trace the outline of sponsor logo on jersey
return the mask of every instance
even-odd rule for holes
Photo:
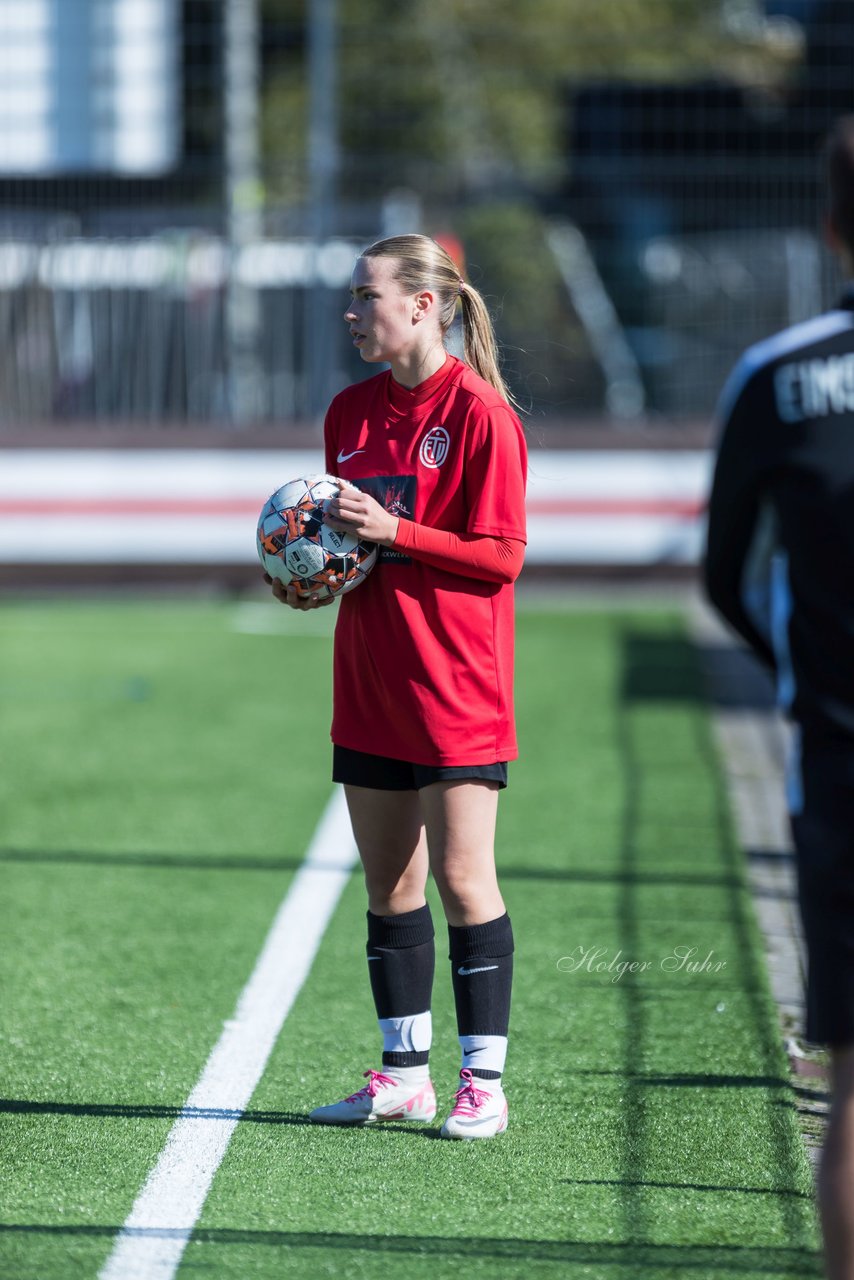
[[[433,469],[440,467],[447,457],[450,446],[450,437],[446,428],[440,425],[432,428],[428,431],[422,440],[419,451],[419,459],[424,466]]]
[[[417,477],[413,475],[397,476],[372,476],[353,479],[352,483],[375,498],[387,511],[403,519],[414,519],[417,496]],[[384,547],[380,548],[380,562],[407,564],[411,563],[411,558],[404,553],[393,548]]]

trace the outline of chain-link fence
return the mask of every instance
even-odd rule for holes
[[[435,0],[390,6],[375,0],[22,0],[0,0],[0,420],[3,429],[39,422],[186,423],[234,429],[267,422],[302,428],[317,421],[331,393],[365,373],[341,323],[353,258],[362,244],[380,235],[416,228],[446,239],[492,305],[513,390],[537,422],[695,423],[707,419],[727,371],[745,344],[830,303],[840,281],[820,238],[821,141],[832,118],[854,108],[854,6],[846,0],[601,0],[527,0]]]

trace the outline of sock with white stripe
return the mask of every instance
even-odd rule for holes
[[[512,978],[514,942],[509,916],[505,914],[495,920],[472,926],[448,926],[449,946],[459,1041],[463,1052],[462,1066],[483,1079],[500,1080],[506,1060]]]
[[[392,1068],[427,1067],[433,1027],[430,1010],[435,962],[434,931],[429,905],[425,904],[422,908],[395,916],[379,916],[367,911],[368,931],[367,956],[372,991],[383,1042],[382,1066]]]

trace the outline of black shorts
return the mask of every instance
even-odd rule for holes
[[[807,952],[807,1015],[805,1032],[807,1040],[840,1048],[854,1046],[854,745],[804,747],[801,770],[802,810],[792,816],[792,828],[797,857],[799,900]]]
[[[458,766],[433,766],[416,764],[392,758],[364,753],[333,744],[333,781],[365,788],[396,791],[418,790],[438,781],[484,780],[497,783],[500,790],[507,786],[507,762]]]

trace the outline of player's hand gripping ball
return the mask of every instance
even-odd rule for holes
[[[260,514],[257,530],[257,547],[260,561],[266,573],[286,585],[292,585],[300,597],[316,596],[320,599],[345,593],[362,583],[377,561],[378,551],[376,544],[361,540],[353,534],[337,531],[322,523],[325,504],[337,495],[346,482],[330,475],[313,475],[292,480],[276,490],[266,502]]]

